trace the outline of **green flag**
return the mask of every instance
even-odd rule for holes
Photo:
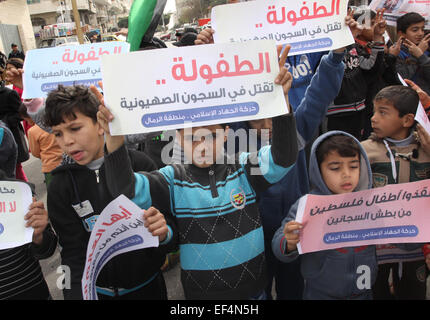
[[[143,38],[147,42],[151,41],[165,7],[167,0],[135,0],[132,5],[129,15],[128,32],[127,42],[130,42],[130,51],[137,51]]]

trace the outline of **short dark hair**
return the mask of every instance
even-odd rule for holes
[[[26,105],[22,103],[21,104],[18,110],[19,114],[20,115],[22,119],[27,118],[31,118],[28,114]]]
[[[17,44],[13,43],[11,44],[11,48],[17,47]]]
[[[400,32],[406,33],[407,29],[413,24],[419,23],[425,21],[425,18],[418,13],[414,12],[410,12],[405,14],[398,18],[396,22],[397,26],[397,32],[402,31]]]
[[[50,92],[47,97],[46,102],[44,119],[43,121],[46,126],[51,127],[63,123],[65,118],[76,119],[76,115],[75,112],[79,112],[90,118],[95,122],[97,122],[97,114],[100,103],[94,94],[90,91],[88,87],[81,85],[68,86],[58,85],[57,89]]]
[[[356,156],[360,154],[360,148],[355,140],[351,137],[345,135],[339,134],[334,135],[330,136],[322,142],[319,145],[316,150],[316,157],[319,166],[323,162],[326,157],[330,152],[335,151],[342,157],[352,157]]]
[[[6,65],[9,64],[13,65],[16,68],[22,69],[23,67],[24,61],[22,59],[18,58],[11,58],[7,60]]]
[[[411,88],[407,86],[400,85],[396,85],[390,86],[384,88],[377,93],[373,101],[386,100],[391,103],[394,107],[399,113],[399,117],[403,117],[405,115],[410,113],[415,115],[419,101],[419,97],[416,91]]]

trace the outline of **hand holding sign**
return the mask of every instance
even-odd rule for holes
[[[207,28],[203,30],[198,34],[197,38],[194,43],[196,44],[194,45],[209,44],[214,43],[213,35],[215,31],[211,28]]]
[[[285,238],[287,242],[287,251],[289,252],[297,250],[297,245],[300,240],[300,230],[303,229],[303,225],[300,223],[296,221],[289,221],[285,226],[283,231],[284,233]]]
[[[99,124],[104,131],[105,135],[106,145],[108,152],[112,152],[118,149],[124,142],[124,136],[120,135],[116,136],[111,136],[110,131],[109,124],[114,118],[112,114],[109,109],[105,105],[103,96],[100,92],[94,85],[90,85],[90,89],[95,96],[96,96],[100,103],[99,107],[99,111],[97,113],[97,119]],[[103,85],[102,81],[99,81],[98,84],[103,91]]]
[[[144,225],[148,230],[154,237],[158,236],[159,238],[159,242],[163,242],[166,238],[168,233],[168,229],[166,221],[163,214],[157,209],[153,207],[150,207],[149,209],[145,211],[144,215],[143,215],[145,223]]]
[[[404,79],[404,80],[411,88],[417,92],[421,102],[424,108],[426,108],[430,106],[430,96],[423,90],[411,80],[407,79]]]
[[[31,227],[34,229],[33,236],[33,243],[40,245],[43,240],[43,232],[46,228],[48,224],[48,212],[44,207],[44,203],[41,201],[34,201],[29,208],[29,212],[23,217],[26,221],[26,227]]]

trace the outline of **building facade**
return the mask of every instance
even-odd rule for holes
[[[11,50],[11,44],[14,43],[18,44],[19,49],[25,52],[32,49],[36,48],[36,44],[30,17],[28,5],[26,0],[9,0],[5,1],[0,1],[0,50],[7,55]]]

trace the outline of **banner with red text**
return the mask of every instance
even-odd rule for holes
[[[298,248],[300,254],[323,250],[377,244],[400,243],[413,243],[430,242],[430,216],[428,210],[430,206],[430,199],[429,180],[404,184],[388,185],[382,188],[378,188],[357,192],[327,196],[322,196],[309,194],[300,199],[296,220],[305,226],[300,233],[300,240]]]
[[[30,188],[25,182],[4,181],[0,181],[0,250],[10,248],[21,246],[32,241],[33,231],[33,227],[26,228],[24,217],[29,211],[30,204],[32,203],[32,193]]]
[[[102,79],[101,66],[101,57],[105,55],[115,55],[124,53],[129,51],[130,45],[126,42],[116,41],[106,42],[78,45],[59,46],[52,48],[44,48],[31,50],[27,52],[24,64],[24,70],[23,81],[24,89],[22,99],[46,97],[50,91],[56,89],[60,83],[65,86],[76,85],[83,85],[87,86],[94,85],[98,86],[98,81]]]
[[[279,72],[279,64],[275,42],[266,40],[241,43],[213,44],[133,52],[119,56],[103,56],[102,61],[102,68],[105,104],[111,109],[114,119],[110,124],[110,130],[113,135],[149,132],[209,125],[274,117],[288,112],[286,100],[281,86],[273,83]]]
[[[151,247],[158,247],[159,243],[158,237],[154,237],[147,229],[142,218],[143,214],[142,210],[130,200],[122,194],[107,206],[98,217],[95,225],[91,234],[87,249],[86,260],[82,281],[82,292],[84,300],[97,300],[96,283],[97,278],[101,270],[106,263],[114,257],[125,252]]]
[[[313,1],[291,0],[277,0],[275,1],[252,1],[216,6],[212,9],[211,22],[215,31],[214,36],[215,43],[236,42],[244,42],[252,40],[262,40],[266,39],[275,40],[277,44],[291,44],[290,56],[311,52],[326,51],[343,47],[355,42],[349,29],[344,22],[347,12],[347,1],[335,0],[319,0]]]

